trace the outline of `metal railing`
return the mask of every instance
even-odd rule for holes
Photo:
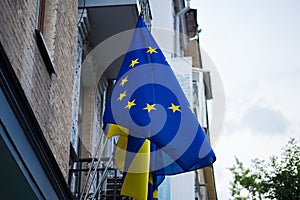
[[[115,200],[119,199],[120,195],[120,190],[122,182],[122,178],[119,173],[117,169],[110,167],[109,163],[111,163],[111,159],[108,160],[105,167],[100,167],[96,165],[99,163],[99,159],[87,158],[82,158],[74,162],[74,168],[70,169],[69,172],[70,177],[75,176],[76,180],[74,184],[76,184],[73,191],[72,191],[76,200],[83,199],[111,200]],[[69,184],[72,189],[71,182],[69,178]],[[89,177],[93,176],[93,179],[89,178]],[[87,172],[92,171],[90,174]]]

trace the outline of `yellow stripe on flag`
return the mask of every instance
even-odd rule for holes
[[[153,177],[153,173],[149,173],[149,182],[151,185],[152,186],[147,185],[150,187],[152,187],[153,194],[152,195],[152,199],[158,199],[158,191],[156,190],[154,190],[153,183],[154,185]]]
[[[134,157],[124,178],[121,191],[121,195],[129,196],[134,198],[134,200],[147,200],[148,192],[149,171],[150,159],[150,141],[145,138],[145,141],[137,153],[129,152],[134,154]],[[128,133],[130,132],[125,128],[116,124],[108,124],[107,130],[107,137],[109,138],[115,136],[119,136],[117,147],[115,151],[115,163],[120,171],[124,172],[124,167],[127,154]]]
[[[125,135],[127,136],[129,132],[130,131],[126,128],[116,124],[107,124],[106,126],[108,127],[104,130],[108,130],[106,134],[107,138],[110,138],[114,136]]]
[[[153,193],[153,198],[158,199],[158,191],[156,189]]]
[[[126,153],[128,137],[123,135],[120,135],[118,141],[117,147],[116,147],[114,160],[116,165],[120,171],[124,172],[124,168],[126,157]]]
[[[132,197],[136,200],[147,200],[148,188],[149,175],[150,153],[150,142],[149,140],[145,140],[145,141],[133,160],[125,177],[123,183],[121,191],[121,195],[124,195]]]

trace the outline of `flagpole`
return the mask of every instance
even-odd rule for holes
[[[105,178],[106,178],[105,175],[106,174],[112,160],[113,156],[112,155],[108,161],[108,163],[105,168],[100,182],[97,187],[92,197],[92,199],[94,199],[96,195],[98,190],[101,189]],[[83,199],[86,200],[86,199],[87,198]]]
[[[83,197],[84,191],[86,189],[89,179],[92,169],[94,161],[95,161],[97,155],[97,151],[96,151],[95,155],[92,160],[91,165],[88,172],[87,178],[85,182],[84,186],[81,191],[80,199],[84,198]],[[99,165],[100,164],[101,156],[102,155],[108,140],[108,139],[106,136],[105,139],[104,144],[100,151],[99,155],[99,159],[98,160],[95,168],[93,172],[94,172],[92,178],[91,183],[94,180],[95,176],[95,172],[96,172]],[[97,150],[98,150],[100,147],[101,141],[100,139],[98,145]],[[86,192],[84,199],[86,199],[88,193]],[[89,191],[91,186],[90,184],[87,191]]]

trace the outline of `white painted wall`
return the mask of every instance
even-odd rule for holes
[[[194,173],[196,173],[192,171],[187,173],[176,175],[170,177],[170,199],[173,200],[193,200],[195,199],[194,184]]]
[[[173,4],[172,0],[150,0],[150,5],[152,16],[152,25],[151,32],[160,47],[164,52],[165,57],[170,60],[173,50],[174,52],[174,45],[175,41],[174,40],[175,36],[174,31],[174,15]]]
[[[192,75],[192,57],[177,57],[175,58],[171,58],[169,62],[170,65],[176,76],[179,83],[183,90],[185,95],[190,103],[190,105],[193,105],[192,80],[193,82]]]
[[[149,2],[152,15],[152,27],[168,28],[173,30],[174,29],[173,18],[174,13],[173,6],[173,1],[171,0],[150,0]]]

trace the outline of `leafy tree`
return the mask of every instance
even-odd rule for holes
[[[295,139],[290,139],[288,143],[284,148],[280,158],[274,156],[270,157],[270,161],[267,163],[263,160],[256,159],[252,161],[251,168],[245,168],[242,162],[236,158],[236,163],[228,169],[233,173],[233,180],[230,188],[232,196],[234,200],[246,200],[250,199],[255,200],[269,199],[286,200],[300,200],[300,146],[296,143]]]

